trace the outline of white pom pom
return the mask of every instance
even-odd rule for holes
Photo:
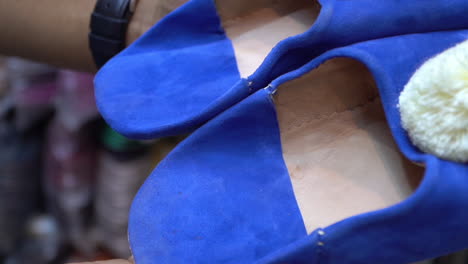
[[[408,132],[413,143],[425,152],[430,153],[445,159],[460,162],[468,162],[468,40],[456,46],[451,48],[429,60],[418,69],[405,87],[399,98],[399,105],[403,126]]]

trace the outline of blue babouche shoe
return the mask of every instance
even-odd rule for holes
[[[173,135],[190,131],[244,98],[269,84],[275,78],[298,68],[317,56],[330,49],[362,41],[396,35],[468,28],[468,0],[388,0],[384,1],[368,0],[309,0],[287,1],[263,0],[240,1],[228,0],[192,0],[163,19],[141,38],[102,68],[96,78],[96,98],[100,111],[108,123],[119,132],[129,137],[143,139]]]
[[[130,213],[129,236],[133,253],[137,264],[168,263],[236,263],[405,264],[468,248],[468,105],[468,31],[447,31],[436,33],[413,34],[368,41],[329,51],[300,68],[276,79],[266,88],[258,91],[206,123],[184,141],[157,167],[136,196]],[[448,138],[449,145],[436,145]]]

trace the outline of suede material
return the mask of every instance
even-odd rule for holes
[[[305,33],[281,41],[271,52],[255,73],[246,80],[240,78],[232,45],[223,30],[213,0],[192,0],[162,20],[137,41],[103,67],[97,75],[95,83],[97,104],[104,118],[115,130],[131,138],[146,139],[174,135],[189,132],[255,91],[266,86],[276,77],[296,69],[327,50],[361,41],[403,34],[467,28],[468,0],[415,0],[411,1],[391,0],[384,1],[366,0],[321,0],[322,10],[315,24]]]
[[[468,28],[468,20],[465,15],[468,10],[468,2],[461,0],[424,0],[402,1],[397,0],[383,1],[368,0],[362,1],[336,0],[320,1],[322,6],[322,12],[315,24],[308,32],[288,39],[279,44],[266,59],[265,65],[273,65],[269,67],[261,67],[251,78],[260,81],[258,89],[267,85],[270,81],[289,71],[294,70],[307,63],[314,57],[319,55],[328,50],[358,42],[386,37],[408,34],[460,29]],[[282,48],[288,51],[281,50]]]
[[[162,130],[177,134],[187,132],[184,128],[180,128],[178,122],[184,120],[186,126],[192,127],[191,121],[184,118],[188,115],[202,112],[212,103],[216,102],[226,93],[226,89],[234,86],[240,79],[231,43],[221,27],[219,18],[212,0],[196,0],[188,3],[170,14],[132,45],[108,63],[100,70],[95,79],[96,95],[97,104],[101,113],[115,130],[131,138],[145,139],[163,135],[151,133],[155,126]]]
[[[297,71],[275,80],[272,87],[298,77],[312,70],[325,61],[337,57],[349,57],[360,61],[370,69],[376,81],[392,133],[401,151],[412,161],[426,164],[426,172],[423,182],[415,194],[408,199],[392,207],[352,217],[324,229],[325,234],[321,240],[324,246],[318,248],[316,240],[311,242],[309,237],[298,243],[299,246],[281,249],[259,263],[309,263],[310,257],[303,252],[321,252],[321,263],[337,264],[342,263],[359,264],[363,263],[404,264],[443,255],[468,248],[468,229],[465,225],[468,221],[468,202],[468,164],[460,164],[439,159],[431,155],[422,153],[412,144],[402,126],[397,104],[400,93],[414,72],[428,59],[459,43],[468,39],[468,31],[454,31],[437,33],[408,35],[366,42],[328,52]]]
[[[213,120],[194,133],[174,150],[157,168],[143,186],[136,197],[131,210],[129,230],[131,246],[136,262],[140,264],[165,263],[249,263],[306,235],[306,231],[297,205],[287,171],[283,164],[279,132],[273,110],[265,90],[250,97],[221,116]],[[271,203],[279,199],[280,203]]]
[[[400,92],[415,70],[428,59],[468,38],[468,31],[445,32],[409,35],[365,42],[328,52],[299,69],[281,77],[273,82],[271,87],[261,90],[219,115],[196,131],[173,151],[158,167],[148,179],[136,197],[130,213],[129,234],[132,249],[137,263],[241,263],[404,264],[441,255],[468,247],[468,190],[468,165],[445,161],[419,151],[410,142],[401,125],[397,104]],[[376,80],[391,130],[400,149],[410,160],[427,164],[425,178],[416,192],[406,200],[392,207],[351,217],[307,235],[293,192],[289,176],[282,155],[278,123],[271,96],[278,85],[299,77],[331,58],[348,57],[361,61],[368,67]]]

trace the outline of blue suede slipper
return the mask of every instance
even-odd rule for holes
[[[421,151],[413,145],[401,122],[399,96],[416,71],[431,58],[468,39],[468,31],[448,31],[436,33],[414,34],[364,42],[327,52],[297,70],[284,75],[203,125],[184,141],[157,167],[136,196],[130,213],[129,240],[137,264],[218,263],[236,263],[405,264],[468,248],[468,164],[449,161]],[[413,181],[418,172],[424,171],[408,161],[426,166],[423,180]],[[306,93],[294,95],[295,88]],[[381,100],[385,114],[379,108]],[[386,127],[385,116],[390,128]]]
[[[362,41],[403,34],[468,28],[466,16],[468,9],[468,0],[414,0],[410,1],[392,0],[383,1],[367,0],[329,0],[285,1],[287,6],[281,1],[229,1],[192,0],[168,15],[137,41],[105,65],[96,76],[96,98],[100,111],[108,123],[117,131],[131,138],[144,139],[174,135],[191,131],[200,125],[249,95],[264,87],[274,79],[303,65],[315,57],[330,49]]]

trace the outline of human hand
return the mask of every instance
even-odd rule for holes
[[[130,22],[127,33],[127,45],[131,44],[135,40],[166,15],[186,2],[188,1],[186,0],[137,0],[136,8],[133,16]]]
[[[103,261],[91,262],[77,263],[73,263],[76,264],[133,264],[135,263],[131,260],[107,260],[109,261]],[[70,264],[72,264],[71,262]]]

